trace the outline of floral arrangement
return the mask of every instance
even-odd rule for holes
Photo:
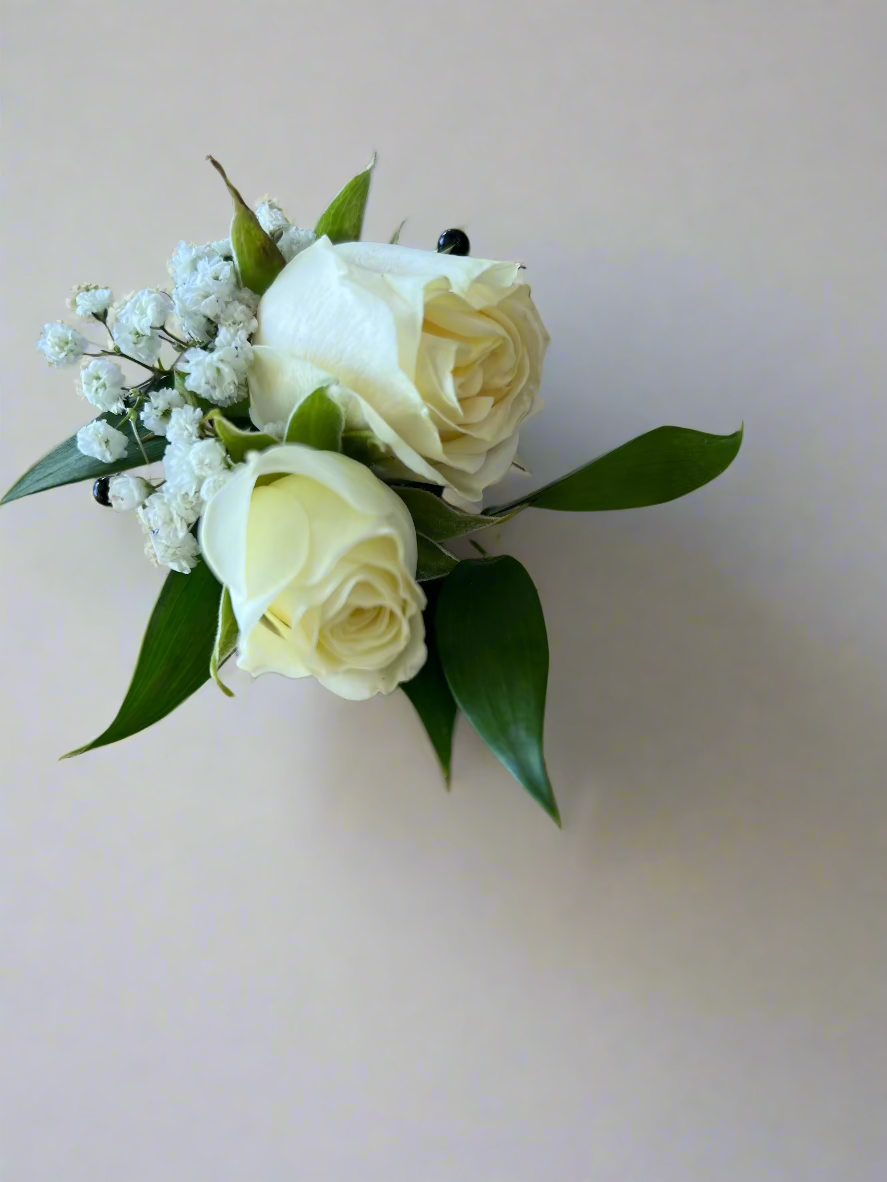
[[[559,813],[542,752],[549,649],[542,609],[531,576],[512,556],[489,556],[474,536],[526,510],[595,511],[643,507],[686,495],[723,472],[740,449],[742,432],[721,436],[661,426],[512,503],[482,507],[483,495],[516,464],[520,427],[538,407],[543,362],[549,338],[517,263],[474,258],[463,230],[446,230],[434,251],[360,239],[374,161],[344,187],[311,230],[297,227],[270,198],[251,209],[210,156],[234,202],[230,237],[202,245],[179,243],[168,264],[170,282],[114,301],[111,289],[90,284],[75,288],[68,307],[101,337],[97,342],[62,321],[46,325],[36,347],[57,367],[80,365],[78,387],[98,416],[38,462],[7,492],[3,503],[60,485],[90,479],[97,503],[133,515],[143,532],[148,559],[169,571],[146,631],[131,685],[112,725],[74,755],[121,740],[162,719],[210,678],[230,697],[219,671],[232,655],[248,673],[315,678],[339,696],[357,700],[404,689],[426,730],[448,782],[456,713],[462,711],[500,761],[559,824]],[[457,539],[469,539],[477,556],[457,558]]]

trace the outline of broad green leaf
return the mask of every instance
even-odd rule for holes
[[[220,690],[228,697],[234,697],[233,693],[222,681],[219,675],[219,668],[236,650],[239,634],[238,625],[232,607],[229,590],[225,586],[220,600],[217,627],[214,646],[210,662],[210,675]]]
[[[489,748],[559,826],[560,816],[543,757],[543,728],[549,659],[546,628],[539,598],[529,573],[511,556],[462,561],[442,586],[436,616],[438,651],[447,680],[456,702]]]
[[[651,431],[592,461],[570,474],[503,508],[490,510],[495,515],[521,506],[562,511],[600,511],[639,508],[667,502],[683,496],[713,480],[729,466],[739,451],[743,436],[743,429],[729,435],[714,435],[680,427],[664,426]]]
[[[242,462],[250,451],[263,451],[270,447],[275,446],[279,441],[272,436],[263,432],[245,430],[229,421],[218,408],[209,413],[205,420],[213,429],[235,463]]]
[[[144,465],[146,456],[149,463],[161,460],[166,447],[166,439],[148,434],[141,434],[145,455],[132,434],[132,427],[124,423],[125,415],[105,414],[97,417],[129,435],[127,453],[120,459],[109,464],[84,455],[77,449],[76,436],[72,436],[37,462],[12,486],[2,499],[1,504],[56,487],[84,480],[91,480]]]
[[[386,447],[370,429],[353,429],[343,431],[341,449],[344,454],[368,466],[374,466],[386,458],[389,453]]]
[[[437,579],[449,574],[457,565],[459,560],[438,543],[434,542],[420,534],[417,535],[418,561],[416,579],[421,582]]]
[[[277,246],[260,224],[256,215],[243,200],[241,194],[229,181],[224,169],[212,156],[206,157],[222,178],[233,200],[235,211],[231,226],[231,243],[242,284],[258,295],[263,295],[286,264],[284,257]]]
[[[476,515],[463,512],[451,506],[440,497],[423,489],[404,486],[394,486],[394,490],[407,505],[418,533],[434,541],[441,541],[465,535],[506,521],[521,510],[515,510],[502,516]]]
[[[452,747],[457,708],[442,669],[438,653],[434,625],[438,585],[427,588],[428,604],[424,613],[428,656],[426,662],[415,678],[401,686],[417,712],[437,755],[448,787],[450,778]]]
[[[285,442],[302,444],[318,450],[341,451],[344,422],[344,414],[341,408],[326,392],[326,387],[321,387],[315,390],[295,408],[286,427]]]
[[[334,199],[320,218],[315,228],[315,232],[318,238],[326,234],[334,244],[360,240],[372,173],[376,159],[375,154],[369,165],[349,182]]]
[[[167,577],[148,624],[131,683],[117,716],[108,728],[93,741],[63,756],[67,758],[122,740],[150,726],[166,716],[210,678],[210,662],[214,649],[222,588],[205,563],[200,562],[188,575],[172,572]]]
[[[225,408],[226,417],[230,420],[249,420],[250,402],[248,397]]]

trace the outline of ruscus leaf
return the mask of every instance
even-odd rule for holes
[[[219,675],[219,669],[236,649],[239,636],[238,624],[234,615],[229,590],[225,586],[220,600],[216,633],[212,655],[210,661],[210,675],[220,690],[228,697],[234,697],[233,693],[222,681]]]
[[[389,453],[386,447],[371,430],[364,428],[343,431],[341,452],[349,457],[371,467],[383,461]]]
[[[241,463],[250,451],[263,451],[280,442],[272,436],[263,432],[245,430],[229,421],[220,410],[216,409],[207,414],[205,421],[214,431],[235,463]]]
[[[341,452],[344,423],[344,414],[341,408],[326,392],[327,387],[320,387],[314,391],[298,405],[293,412],[287,425],[285,440],[289,443],[298,443],[320,450]]]
[[[229,180],[223,167],[211,156],[207,156],[209,161],[222,178],[234,203],[235,211],[231,227],[231,243],[242,284],[258,295],[262,296],[286,264],[284,257],[275,243],[262,227],[256,215],[243,200],[242,196]]]
[[[424,613],[426,633],[427,660],[420,671],[412,680],[401,687],[413,705],[428,735],[439,761],[447,787],[450,779],[452,747],[457,708],[442,669],[438,653],[434,624],[437,596],[436,584],[427,589],[428,605]]]
[[[469,514],[456,509],[434,494],[423,489],[403,486],[393,486],[395,491],[407,505],[418,533],[435,542],[466,535],[503,522],[518,513],[519,509],[501,516]]]
[[[360,240],[365,210],[369,193],[371,178],[376,159],[375,154],[368,166],[360,173],[349,181],[333,200],[321,216],[315,228],[315,232],[318,238],[326,234],[333,243],[339,243]]]
[[[664,503],[686,495],[716,478],[732,463],[742,444],[743,429],[729,435],[715,435],[681,427],[664,426],[646,433],[581,467],[570,474],[505,507],[491,510],[491,514],[499,514],[522,506],[543,509],[580,512],[633,509]]]
[[[1,504],[56,487],[84,480],[94,479],[144,465],[146,455],[149,463],[162,459],[166,446],[166,439],[147,434],[141,435],[145,456],[136,441],[129,426],[124,424],[125,415],[104,413],[97,418],[129,434],[127,453],[120,459],[109,464],[82,454],[77,447],[76,436],[72,436],[54,449],[36,463],[11,487],[2,499]]]
[[[91,742],[61,757],[67,758],[122,740],[150,726],[166,716],[210,678],[210,663],[214,649],[222,588],[205,563],[201,562],[187,574],[169,572],[148,624],[131,683],[116,718],[106,730]]]
[[[539,598],[531,578],[520,562],[510,556],[462,561],[441,587],[435,621],[438,649],[444,673],[455,700],[489,748],[559,826],[560,815],[545,764],[543,745],[543,730],[549,659],[546,627]]]
[[[428,581],[444,577],[450,573],[458,564],[458,559],[438,543],[434,542],[420,534],[417,534],[418,561],[416,579],[420,582]]]

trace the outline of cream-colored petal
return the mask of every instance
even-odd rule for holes
[[[248,372],[248,381],[250,393],[250,415],[255,425],[261,429],[268,423],[286,423],[295,408],[315,390],[334,380],[330,373],[290,352],[257,344],[253,350],[254,356]]]
[[[476,306],[482,306],[498,299],[516,283],[520,270],[518,264],[477,258],[472,256],[457,256],[399,246],[364,242],[338,244],[335,249],[343,259],[352,265],[381,273],[393,281],[416,278],[424,283],[442,277],[448,280],[452,290],[467,297]],[[475,303],[475,298],[481,298],[482,304]]]
[[[398,314],[405,318],[411,313],[407,302],[385,302],[377,282],[363,286],[353,278],[346,263],[326,238],[320,240],[291,261],[263,296],[258,311],[259,326],[254,343],[294,355],[335,376],[345,386],[364,397],[389,422],[422,415],[423,405],[417,390],[399,363]]]
[[[460,497],[473,504],[482,500],[485,489],[501,480],[510,468],[516,454],[520,437],[516,434],[485,453],[481,467],[472,473],[453,466],[441,465],[441,472],[446,477],[447,483]],[[450,502],[459,505],[459,499]],[[443,498],[448,499],[446,489]]]
[[[341,697],[352,700],[364,700],[377,695],[391,693],[403,682],[411,680],[419,671],[427,658],[425,640],[424,621],[420,614],[411,619],[410,636],[407,646],[394,662],[384,670],[355,670],[315,674],[318,680],[327,688]]]
[[[243,600],[246,596],[246,538],[251,499],[255,481],[250,465],[244,464],[208,503],[199,524],[199,541],[204,558],[217,579]]]
[[[267,673],[277,673],[292,678],[303,678],[311,675],[311,671],[303,662],[299,651],[288,636],[284,637],[269,624],[263,619],[246,635],[240,639],[237,665],[255,677]]]

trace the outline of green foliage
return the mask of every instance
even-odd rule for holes
[[[374,155],[368,167],[351,179],[333,200],[322,215],[314,229],[318,238],[326,234],[333,243],[360,241],[372,174],[376,159]]]
[[[214,409],[207,415],[205,421],[215,433],[235,463],[241,463],[250,451],[263,451],[279,442],[272,436],[263,432],[245,430],[229,421],[219,409]]]
[[[438,542],[472,533],[506,521],[519,510],[501,516],[468,514],[452,507],[440,497],[426,490],[407,486],[394,486],[394,490],[408,507],[418,533],[427,538]]]
[[[428,602],[424,615],[428,656],[426,662],[415,678],[401,687],[413,705],[425,729],[437,755],[447,786],[450,779],[453,738],[457,708],[443,672],[438,653],[434,620],[440,584],[431,584],[426,590]]]
[[[269,288],[286,263],[278,247],[261,226],[256,215],[244,201],[240,193],[229,181],[224,169],[211,155],[207,158],[222,178],[232,198],[235,211],[231,227],[231,242],[242,284],[260,296]]]
[[[443,547],[420,534],[417,534],[418,561],[416,579],[420,582],[441,578],[449,574],[458,565],[458,559]]]
[[[210,675],[220,690],[228,697],[234,697],[233,693],[222,681],[219,675],[219,668],[233,653],[237,646],[239,635],[238,625],[232,607],[229,590],[225,586],[220,600],[217,627],[214,646],[210,662]]]
[[[544,760],[543,729],[549,658],[545,623],[539,598],[529,574],[515,558],[506,556],[461,562],[442,585],[436,615],[437,640],[441,663],[453,697],[488,747],[559,826],[561,819]]]
[[[214,650],[222,588],[205,563],[200,562],[188,575],[172,572],[168,575],[148,624],[131,683],[117,716],[108,728],[93,741],[63,757],[68,758],[124,739],[150,726],[166,716],[210,678],[210,663]]]
[[[501,509],[489,510],[494,515],[521,507],[568,511],[598,511],[632,509],[664,503],[684,496],[714,479],[730,465],[741,447],[743,429],[729,435],[714,435],[680,427],[664,426],[647,433],[586,464],[572,473]]]
[[[72,436],[39,460],[12,486],[2,499],[1,504],[56,487],[84,480],[92,480],[144,465],[146,461],[153,462],[161,459],[166,446],[166,439],[148,434],[141,437],[145,455],[133,436],[129,439],[127,453],[119,460],[108,463],[83,455],[77,448],[76,436]],[[127,416],[104,413],[97,418],[118,429],[131,432],[125,421]]]
[[[347,429],[343,431],[341,451],[347,456],[370,467],[377,465],[387,457],[388,452],[385,446],[370,429]]]
[[[291,416],[286,429],[285,439],[287,443],[297,443],[317,449],[338,452],[342,450],[342,440],[344,425],[344,414],[341,408],[327,393],[327,387],[321,387],[315,390],[296,407]]]

